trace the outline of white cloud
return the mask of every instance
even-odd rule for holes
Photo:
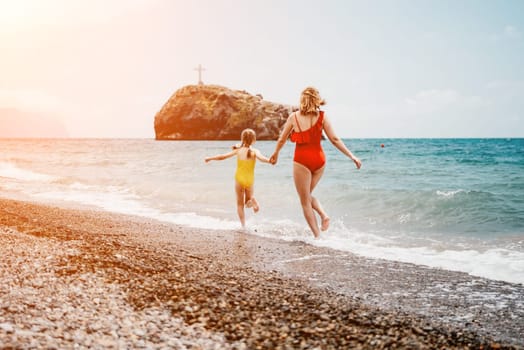
[[[489,35],[488,38],[491,41],[497,41],[505,39],[518,39],[521,37],[521,33],[518,28],[512,25],[506,25],[502,30],[501,32]]]
[[[390,103],[377,103],[352,105],[349,111],[342,115],[351,115],[351,120],[345,126],[343,117],[337,120],[337,124],[342,126],[342,135],[353,135],[357,134],[385,137],[465,137],[490,135],[490,124],[489,119],[500,104],[500,100],[490,96],[489,92],[485,94],[481,91],[477,94],[465,93],[453,88],[443,89],[425,89],[399,99]],[[499,134],[508,134],[506,131]]]
[[[493,98],[495,98],[499,101],[504,101],[504,105],[512,106],[516,106],[518,104],[522,105],[522,101],[524,101],[524,81],[517,80],[513,81],[503,80],[488,82],[485,87],[489,91],[489,95]]]
[[[504,34],[506,37],[513,38],[519,38],[521,35],[520,31],[515,27],[511,25],[507,25],[504,29]]]
[[[510,90],[524,92],[524,81],[520,81],[516,80],[517,81],[500,80],[496,80],[487,83],[485,88],[491,89],[506,90]]]
[[[423,90],[411,97],[404,98],[404,103],[400,105],[400,109],[410,114],[431,113],[442,109],[458,101],[461,97],[457,91],[450,89],[441,90],[435,89]]]

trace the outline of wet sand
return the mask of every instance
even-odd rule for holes
[[[193,229],[139,218],[94,211],[66,209],[9,200],[0,200],[0,348],[73,348],[276,349],[359,349],[523,348],[523,286],[472,277],[464,274],[406,264],[370,259],[295,242],[286,242],[262,238],[241,232]]]

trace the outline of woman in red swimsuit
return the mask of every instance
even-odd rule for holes
[[[280,135],[274,152],[270,159],[272,164],[276,164],[279,153],[289,136],[296,144],[294,156],[293,175],[296,189],[300,199],[305,218],[315,237],[318,238],[321,230],[326,231],[329,226],[330,219],[321,206],[319,201],[311,194],[324,172],[325,156],[321,144],[322,132],[323,130],[334,146],[353,161],[359,170],[361,166],[361,161],[351,153],[340,138],[336,136],[331,123],[319,108],[326,103],[320,96],[318,91],[312,87],[308,87],[302,91],[300,99],[300,109],[289,116]],[[320,230],[314,211],[320,215],[321,223]]]

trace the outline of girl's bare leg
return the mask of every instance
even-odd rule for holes
[[[237,203],[237,213],[241,223],[242,227],[245,227],[245,216],[244,209],[245,195],[245,191],[236,181],[235,183],[235,188]]]
[[[254,213],[257,213],[259,210],[259,206],[257,201],[254,196],[253,198],[252,196],[251,200],[252,206]]]
[[[259,207],[258,203],[253,195],[254,193],[253,186],[252,186],[244,190],[246,194],[245,196],[246,200],[246,207],[251,208],[253,208],[254,213],[256,213],[259,211]]]
[[[325,231],[329,228],[330,220],[329,216],[327,214],[323,209],[320,203],[316,198],[312,196],[312,206],[315,211],[317,211],[320,216],[321,220],[321,231]],[[310,193],[312,193],[315,187],[321,178],[324,172],[325,167],[322,168],[313,173],[311,182]]]
[[[294,162],[293,169],[293,174],[295,185],[302,207],[305,218],[315,237],[318,238],[320,233],[316,217],[313,209],[312,198],[310,189],[312,184],[312,175],[309,169],[302,165],[298,163]]]

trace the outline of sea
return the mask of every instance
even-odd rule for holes
[[[257,215],[247,209],[247,233],[330,248],[335,252],[344,251],[367,257],[413,263],[513,283],[524,283],[524,139],[495,139],[344,139],[345,144],[362,160],[362,168],[358,171],[353,163],[327,141],[322,141],[327,159],[325,172],[314,193],[332,219],[330,229],[315,240],[305,221],[293,182],[292,171],[293,144],[287,143],[281,151],[278,164],[274,165],[257,162],[255,173],[255,195],[261,208]],[[234,184],[235,158],[205,163],[204,157],[228,152],[236,141],[157,141],[150,139],[0,139],[0,197],[68,207],[85,208],[134,215],[189,227],[237,231],[241,227],[236,212]],[[274,141],[258,141],[255,145],[264,155],[270,156],[276,146]]]

